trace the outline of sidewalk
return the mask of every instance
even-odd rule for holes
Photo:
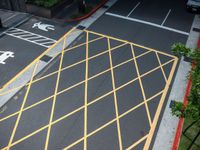
[[[171,92],[168,99],[166,107],[164,111],[163,117],[160,124],[156,138],[154,143],[153,150],[157,150],[160,149],[161,146],[163,150],[168,150],[172,149],[172,145],[173,145],[175,135],[179,119],[178,117],[172,116],[171,111],[170,105],[172,100],[179,101],[183,102],[187,85],[188,82],[187,77],[188,74],[191,69],[191,65],[189,62],[185,62],[182,57],[182,60],[181,58],[180,63],[176,76],[174,80],[174,84],[173,84]],[[193,31],[193,28],[200,28],[200,15],[196,15],[194,19],[193,23],[191,27],[190,34],[187,41],[186,46],[192,49],[195,48],[196,48],[197,42],[199,35],[199,33],[195,31]]]

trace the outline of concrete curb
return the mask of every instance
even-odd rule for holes
[[[12,82],[7,86],[1,90],[0,94],[4,92],[14,88],[14,87],[18,87],[22,85],[22,86],[27,84],[29,81],[31,77],[31,75],[33,71],[34,65],[33,65],[28,68],[28,69],[15,79],[16,80]],[[101,8],[98,10],[90,17],[85,20],[81,21],[77,26],[83,26],[86,28],[87,28],[93,23],[109,9],[117,0],[111,0],[106,3],[106,6],[107,4],[108,8]],[[57,45],[47,53],[44,54],[51,57],[54,57],[48,62],[47,63],[40,60],[39,61],[38,66],[35,77],[36,76],[56,58],[57,58],[59,54],[57,53],[61,52],[62,48],[62,44],[61,44],[63,40],[61,40],[59,44],[58,42]],[[8,94],[6,94],[2,96],[0,96],[0,108],[6,104],[18,91],[22,89],[22,88],[14,90]],[[83,32],[84,31],[78,30],[77,32],[77,29],[75,33],[74,31],[68,38],[66,43],[68,43],[65,48],[67,47],[80,36]]]
[[[184,122],[184,118],[180,118],[178,124],[176,131],[176,132],[173,145],[172,148],[172,150],[178,150],[180,139],[182,134],[182,130]],[[192,82],[191,77],[188,82],[188,85],[187,86],[183,103],[186,107],[188,103],[188,97],[190,93],[191,85],[192,87]],[[200,33],[199,36],[197,44],[197,48],[200,48]],[[194,66],[196,65],[192,64],[192,68],[196,67]]]
[[[87,14],[81,17],[73,19],[67,20],[67,22],[71,22],[80,21],[85,19],[89,17],[93,14],[107,2],[109,0],[103,0],[102,2],[93,9]]]
[[[174,143],[174,138],[179,120],[177,117],[171,115],[171,108],[169,107],[172,99],[173,100],[174,100],[182,102],[184,100],[186,88],[188,81],[186,77],[191,69],[191,64],[187,62],[184,61],[183,58],[181,58],[179,67],[178,68],[171,91],[169,97],[167,101],[166,107],[164,111],[163,116],[160,123],[153,147],[153,150],[157,150],[161,148],[162,146],[162,150],[167,150],[172,149],[173,141]],[[195,27],[198,27],[200,23],[200,19],[198,15],[197,14],[194,18],[194,19],[190,32],[190,34],[187,41],[186,46],[193,49],[196,48],[196,45],[198,37],[199,36],[197,32],[193,31],[194,26]]]

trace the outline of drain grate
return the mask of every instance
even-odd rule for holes
[[[176,101],[175,100],[171,100],[170,105],[169,103],[169,108],[172,108],[174,106]]]
[[[101,7],[104,8],[106,9],[110,7],[106,5],[105,5]]]
[[[46,62],[49,62],[52,58],[52,57],[45,55],[39,60]]]
[[[82,30],[83,30],[87,27],[80,25],[77,27],[77,29]]]
[[[200,32],[200,29],[198,28],[193,28],[193,31],[198,32]]]

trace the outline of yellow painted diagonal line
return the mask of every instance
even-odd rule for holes
[[[167,82],[167,78],[164,70],[162,66],[161,69],[161,70],[165,80],[165,82]],[[159,57],[157,52],[156,51],[156,56],[158,60],[160,67],[162,64]]]
[[[178,58],[176,56],[168,54],[169,53],[164,53],[164,52],[153,49],[148,47],[144,46],[131,42],[130,42],[126,40],[119,39],[114,37],[99,33],[88,30],[84,30],[90,33],[105,37],[118,41],[123,42],[125,43],[134,45],[134,46],[142,48],[150,51],[157,52],[164,55],[168,56],[172,58]]]
[[[37,70],[38,63],[37,61],[34,67],[30,81],[30,83],[25,94],[24,99],[21,106],[20,110],[18,114],[18,116],[13,129],[9,142],[7,148],[9,150],[14,138],[15,134],[17,130],[17,128],[19,124],[19,123],[23,110],[24,109],[27,98],[32,84],[31,84],[33,80],[36,70]]]
[[[114,100],[115,108],[116,117],[117,125],[118,134],[119,146],[120,150],[124,149],[123,148],[122,143],[121,132],[119,118],[118,108],[118,104],[117,100],[116,91],[114,91]],[[110,42],[109,38],[107,39],[108,41],[109,57],[110,63],[111,72],[112,82],[112,86],[113,90],[114,90],[116,89],[115,84],[115,80],[114,73],[113,69],[112,56],[110,49],[111,48],[110,46]]]
[[[145,108],[147,113],[149,124],[151,127],[152,121],[149,110],[148,105],[146,101],[146,96],[143,85],[141,78],[140,71],[139,73],[139,68],[137,62],[137,60],[135,59],[134,60],[135,65],[137,74],[139,81],[140,86],[142,93],[145,104]],[[130,44],[132,52],[133,57],[134,59],[135,58],[135,53],[133,47],[132,43],[131,46]]]
[[[159,53],[159,51],[154,51]],[[104,37],[108,37],[104,35]],[[47,126],[51,125],[52,123]],[[113,92],[116,91],[116,89]],[[160,65],[163,66],[163,65]],[[153,70],[150,70],[153,71]],[[128,42],[126,41],[126,42]],[[174,57],[174,58],[176,58]],[[58,95],[56,94],[56,95]],[[127,43],[126,43],[127,44]],[[114,68],[114,67],[113,68]],[[142,76],[141,76],[142,77]],[[115,118],[116,119],[116,118]]]
[[[170,72],[170,74],[164,89],[164,92],[163,93],[157,109],[152,125],[147,139],[144,147],[145,150],[148,150],[153,136],[154,134],[155,129],[158,121],[161,110],[166,96],[171,82],[173,77],[174,71],[175,73],[176,66],[178,62],[178,61],[177,57],[174,61],[172,68]]]
[[[85,71],[85,89],[84,94],[85,92],[84,97],[84,150],[87,150],[87,105],[88,101],[87,103],[88,99],[88,42],[89,36],[87,31],[86,33],[86,56]]]
[[[125,150],[131,150],[135,148],[133,147],[135,147],[143,141],[148,137],[148,134],[144,136],[133,144]]]
[[[83,109],[84,109],[84,105],[71,112],[52,122],[52,123],[42,127],[41,128],[18,140],[11,144],[13,145],[10,146],[13,146],[27,139],[28,138],[29,138],[34,135],[47,128],[51,125],[55,124],[63,120],[64,119],[65,119],[79,111]],[[105,127],[106,127],[116,121],[116,118],[112,120],[111,121],[104,125],[92,132],[88,134],[87,133],[87,137],[91,136],[99,131]],[[119,118],[121,118],[125,116],[141,106],[144,105],[144,101],[142,102],[136,106],[135,106],[127,111],[120,115]],[[159,95],[163,93],[163,91],[161,91],[159,92],[148,99],[147,101],[150,101]],[[88,106],[92,105],[95,102],[93,101],[97,102],[102,99],[103,99],[103,97],[102,95],[100,100],[100,98],[98,98],[95,100],[88,103]],[[80,141],[79,142],[85,139],[84,138],[84,137],[76,141],[75,143],[77,143],[77,141]],[[118,90],[122,88],[119,87],[119,88],[115,90]],[[74,144],[73,142],[70,146],[71,148],[71,145],[75,145]],[[8,147],[3,148],[5,149]],[[65,148],[68,149],[68,148],[69,147]],[[109,94],[104,94],[107,95]]]
[[[48,52],[52,49],[65,37],[72,33],[75,29],[76,28],[73,28],[69,31],[55,43],[43,53],[30,64],[27,66],[19,73],[17,75],[4,85],[3,84],[3,88],[0,88],[0,92],[11,83],[24,72],[29,68],[37,61],[38,61]],[[65,49],[65,52],[69,51],[82,46],[86,44],[87,43],[82,43],[77,45],[76,45],[72,47]],[[103,37],[99,37],[95,39],[89,41],[88,43],[91,43],[99,40],[105,38]],[[26,85],[22,85],[14,88],[13,89],[12,91],[22,87]],[[54,54],[54,56],[56,56],[62,52],[57,52],[59,53]],[[0,95],[3,95],[1,92]]]
[[[117,118],[113,118],[115,119],[111,120],[105,124],[93,131],[86,136],[89,137],[95,134],[105,128],[110,125],[116,121],[117,121]],[[144,101],[139,104],[133,107],[119,116],[119,119],[123,117],[132,112],[143,105],[144,105]],[[73,147],[75,144],[75,143],[77,144],[83,140],[85,138],[81,138],[79,139],[73,143],[68,146],[64,148],[64,150],[68,150],[68,149]],[[163,91],[159,92],[153,96],[151,97],[147,100],[149,102],[150,101],[157,96],[163,93]]]
[[[2,93],[0,93],[0,96],[7,94],[13,91],[21,88],[25,86],[28,86],[29,83],[26,83],[28,84],[17,86],[19,87],[15,87],[6,91]],[[46,78],[51,76],[59,72],[57,71],[59,70],[55,71],[39,78],[32,81],[34,82],[31,83],[34,83]],[[77,65],[86,61],[86,59],[82,60],[71,65],[63,68],[60,70],[63,71],[67,69],[69,69]],[[105,51],[90,57],[90,58],[87,59],[90,60],[102,55],[108,53],[108,49],[107,51]],[[111,48],[111,52],[112,51],[125,45],[127,44],[125,43],[122,44],[115,47]]]
[[[52,99],[54,95],[52,95],[44,99],[40,100],[37,102],[23,109],[22,111],[25,111],[34,107],[48,100],[51,100],[51,97]],[[59,95],[68,91],[71,89],[76,87],[80,85],[86,81],[84,80],[82,81],[81,81],[78,83],[67,88],[62,90],[63,91],[58,92],[57,95]],[[9,118],[14,116],[18,114],[20,112],[18,111],[5,117],[0,119],[0,122],[5,121],[3,120],[9,119]],[[138,79],[139,78],[136,78],[124,84],[116,89],[116,91],[132,83]],[[89,80],[93,79],[111,70],[110,68],[102,72],[100,72],[100,73],[93,76],[88,79]],[[157,71],[155,70],[160,69],[160,66],[159,66],[155,68],[154,69],[147,72],[141,75],[141,77],[143,77],[153,72],[153,71]],[[163,64],[161,65],[164,66],[172,62],[173,61],[175,60],[171,60]],[[114,67],[113,68],[113,69],[117,67],[119,67],[125,63],[122,62],[121,64],[117,65]],[[130,61],[134,60],[132,59],[134,58],[130,59]],[[112,92],[113,91],[109,92],[112,93]]]
[[[22,70],[15,76],[11,79],[5,84],[1,87],[3,88],[0,88],[0,92],[4,90],[2,89],[4,89],[15,80],[29,68],[38,61],[46,54],[60,42],[63,38],[67,36],[76,29],[74,28],[73,28],[64,35],[55,43],[49,48],[45,51],[33,61]]]
[[[65,37],[63,40],[63,42],[62,51],[60,60],[58,73],[57,76],[56,84],[54,94],[52,106],[50,117],[48,130],[47,133],[45,145],[45,150],[48,150],[48,146],[49,142],[51,129],[51,125],[53,118],[55,106],[56,101],[57,97],[58,88],[59,84],[61,71],[63,62],[64,53],[64,49],[66,44],[65,45],[66,39]]]
[[[87,43],[82,43],[77,45],[64,49],[64,52],[68,52],[75,49],[76,48],[78,48],[87,44]],[[98,37],[98,38],[88,41],[88,43],[93,43],[94,42],[102,39],[105,37]],[[55,56],[61,53],[63,52],[59,52],[55,54]]]

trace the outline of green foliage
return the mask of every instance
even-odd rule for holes
[[[175,102],[173,106],[172,107],[171,112],[172,110],[172,115],[176,115],[174,116],[181,118],[179,117],[184,117],[185,115],[185,107],[182,102]]]
[[[27,0],[27,2],[33,4],[47,8],[50,8],[62,0]]]
[[[187,48],[182,44],[178,43],[173,45],[172,48],[173,53],[176,54],[189,57],[192,58],[195,64],[195,67],[192,69],[191,74],[192,85],[189,96],[188,97],[188,104],[186,108],[182,103],[178,102],[176,102],[172,108],[172,114],[178,117],[180,117],[191,118],[195,120],[200,118],[200,50],[198,49],[192,50]]]
[[[194,61],[195,59],[196,63],[200,64],[200,49],[198,48],[192,51],[194,52],[190,54],[190,56]],[[199,65],[198,67],[200,67]]]
[[[173,44],[171,48],[174,55],[179,56],[189,56],[191,52],[191,50],[189,48],[185,47],[185,45],[181,43],[177,43]]]

